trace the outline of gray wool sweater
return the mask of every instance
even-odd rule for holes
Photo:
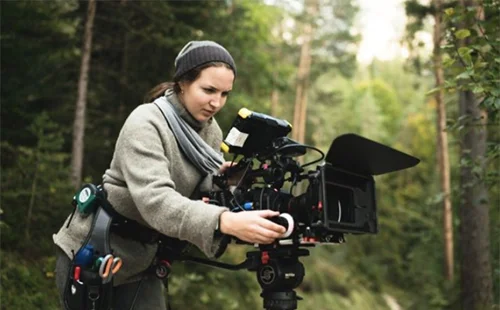
[[[110,167],[103,176],[104,187],[108,193],[108,199],[116,211],[125,216],[168,236],[187,241],[195,245],[209,257],[213,257],[220,240],[214,240],[213,236],[220,214],[227,209],[189,198],[202,178],[201,174],[180,151],[175,137],[157,106],[148,102],[139,106],[131,113],[125,122],[118,137]],[[156,245],[147,245],[111,234],[111,246],[115,255],[122,258],[123,266],[114,279],[114,284],[118,285],[138,280],[143,272],[150,266],[157,249]],[[71,259],[72,251],[77,252],[89,231],[93,217],[82,217],[77,211],[68,229],[65,223],[52,239]],[[186,120],[211,147],[218,151],[222,140],[222,132],[214,118],[202,124],[192,117],[178,100],[177,96],[171,92],[167,92],[167,96],[180,113],[181,117]],[[211,186],[211,175],[201,182],[201,190],[209,190]]]

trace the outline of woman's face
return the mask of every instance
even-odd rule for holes
[[[232,89],[234,78],[235,77],[233,71],[225,67],[209,67],[202,70],[198,78],[191,83],[185,82],[180,82],[181,93],[179,95],[186,108],[195,119],[201,122],[207,121],[219,111],[225,104],[229,93]]]

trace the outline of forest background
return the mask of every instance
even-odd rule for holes
[[[293,137],[326,151],[334,137],[351,131],[421,158],[421,163],[413,169],[376,177],[379,227],[378,235],[347,236],[347,244],[312,248],[310,256],[301,259],[307,271],[299,290],[299,309],[498,309],[500,294],[500,252],[499,122],[500,10],[498,1],[406,1],[407,29],[399,45],[407,52],[404,56],[362,64],[355,61],[360,42],[358,2],[343,0],[116,1],[76,1],[72,0],[28,1],[1,1],[1,309],[59,309],[54,282],[55,255],[52,237],[72,210],[70,203],[76,186],[85,182],[99,182],[110,161],[121,125],[149,89],[172,76],[175,55],[188,40],[214,39],[230,50],[238,66],[238,78],[227,105],[217,118],[225,133],[241,106],[294,122]],[[187,263],[175,265],[170,290],[174,309],[262,309],[256,275],[246,271],[230,272]],[[221,260],[233,263],[242,262],[249,247],[233,245]]]

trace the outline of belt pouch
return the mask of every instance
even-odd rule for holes
[[[64,295],[64,302],[67,310],[108,310],[112,308],[113,280],[103,284],[102,278],[99,276],[99,272],[89,269],[82,269],[80,273],[79,279],[75,279],[74,272],[76,265],[72,263],[67,279]]]

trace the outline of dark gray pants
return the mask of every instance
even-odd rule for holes
[[[137,291],[137,296],[133,310],[167,310],[165,299],[163,282],[153,275],[145,275],[139,288],[139,281],[118,286],[113,288],[113,309],[122,310],[129,310],[132,304],[133,299]],[[68,273],[70,267],[71,261],[63,251],[59,248],[57,248],[56,275],[56,283],[59,293],[61,305],[64,305],[63,300],[63,296]]]

